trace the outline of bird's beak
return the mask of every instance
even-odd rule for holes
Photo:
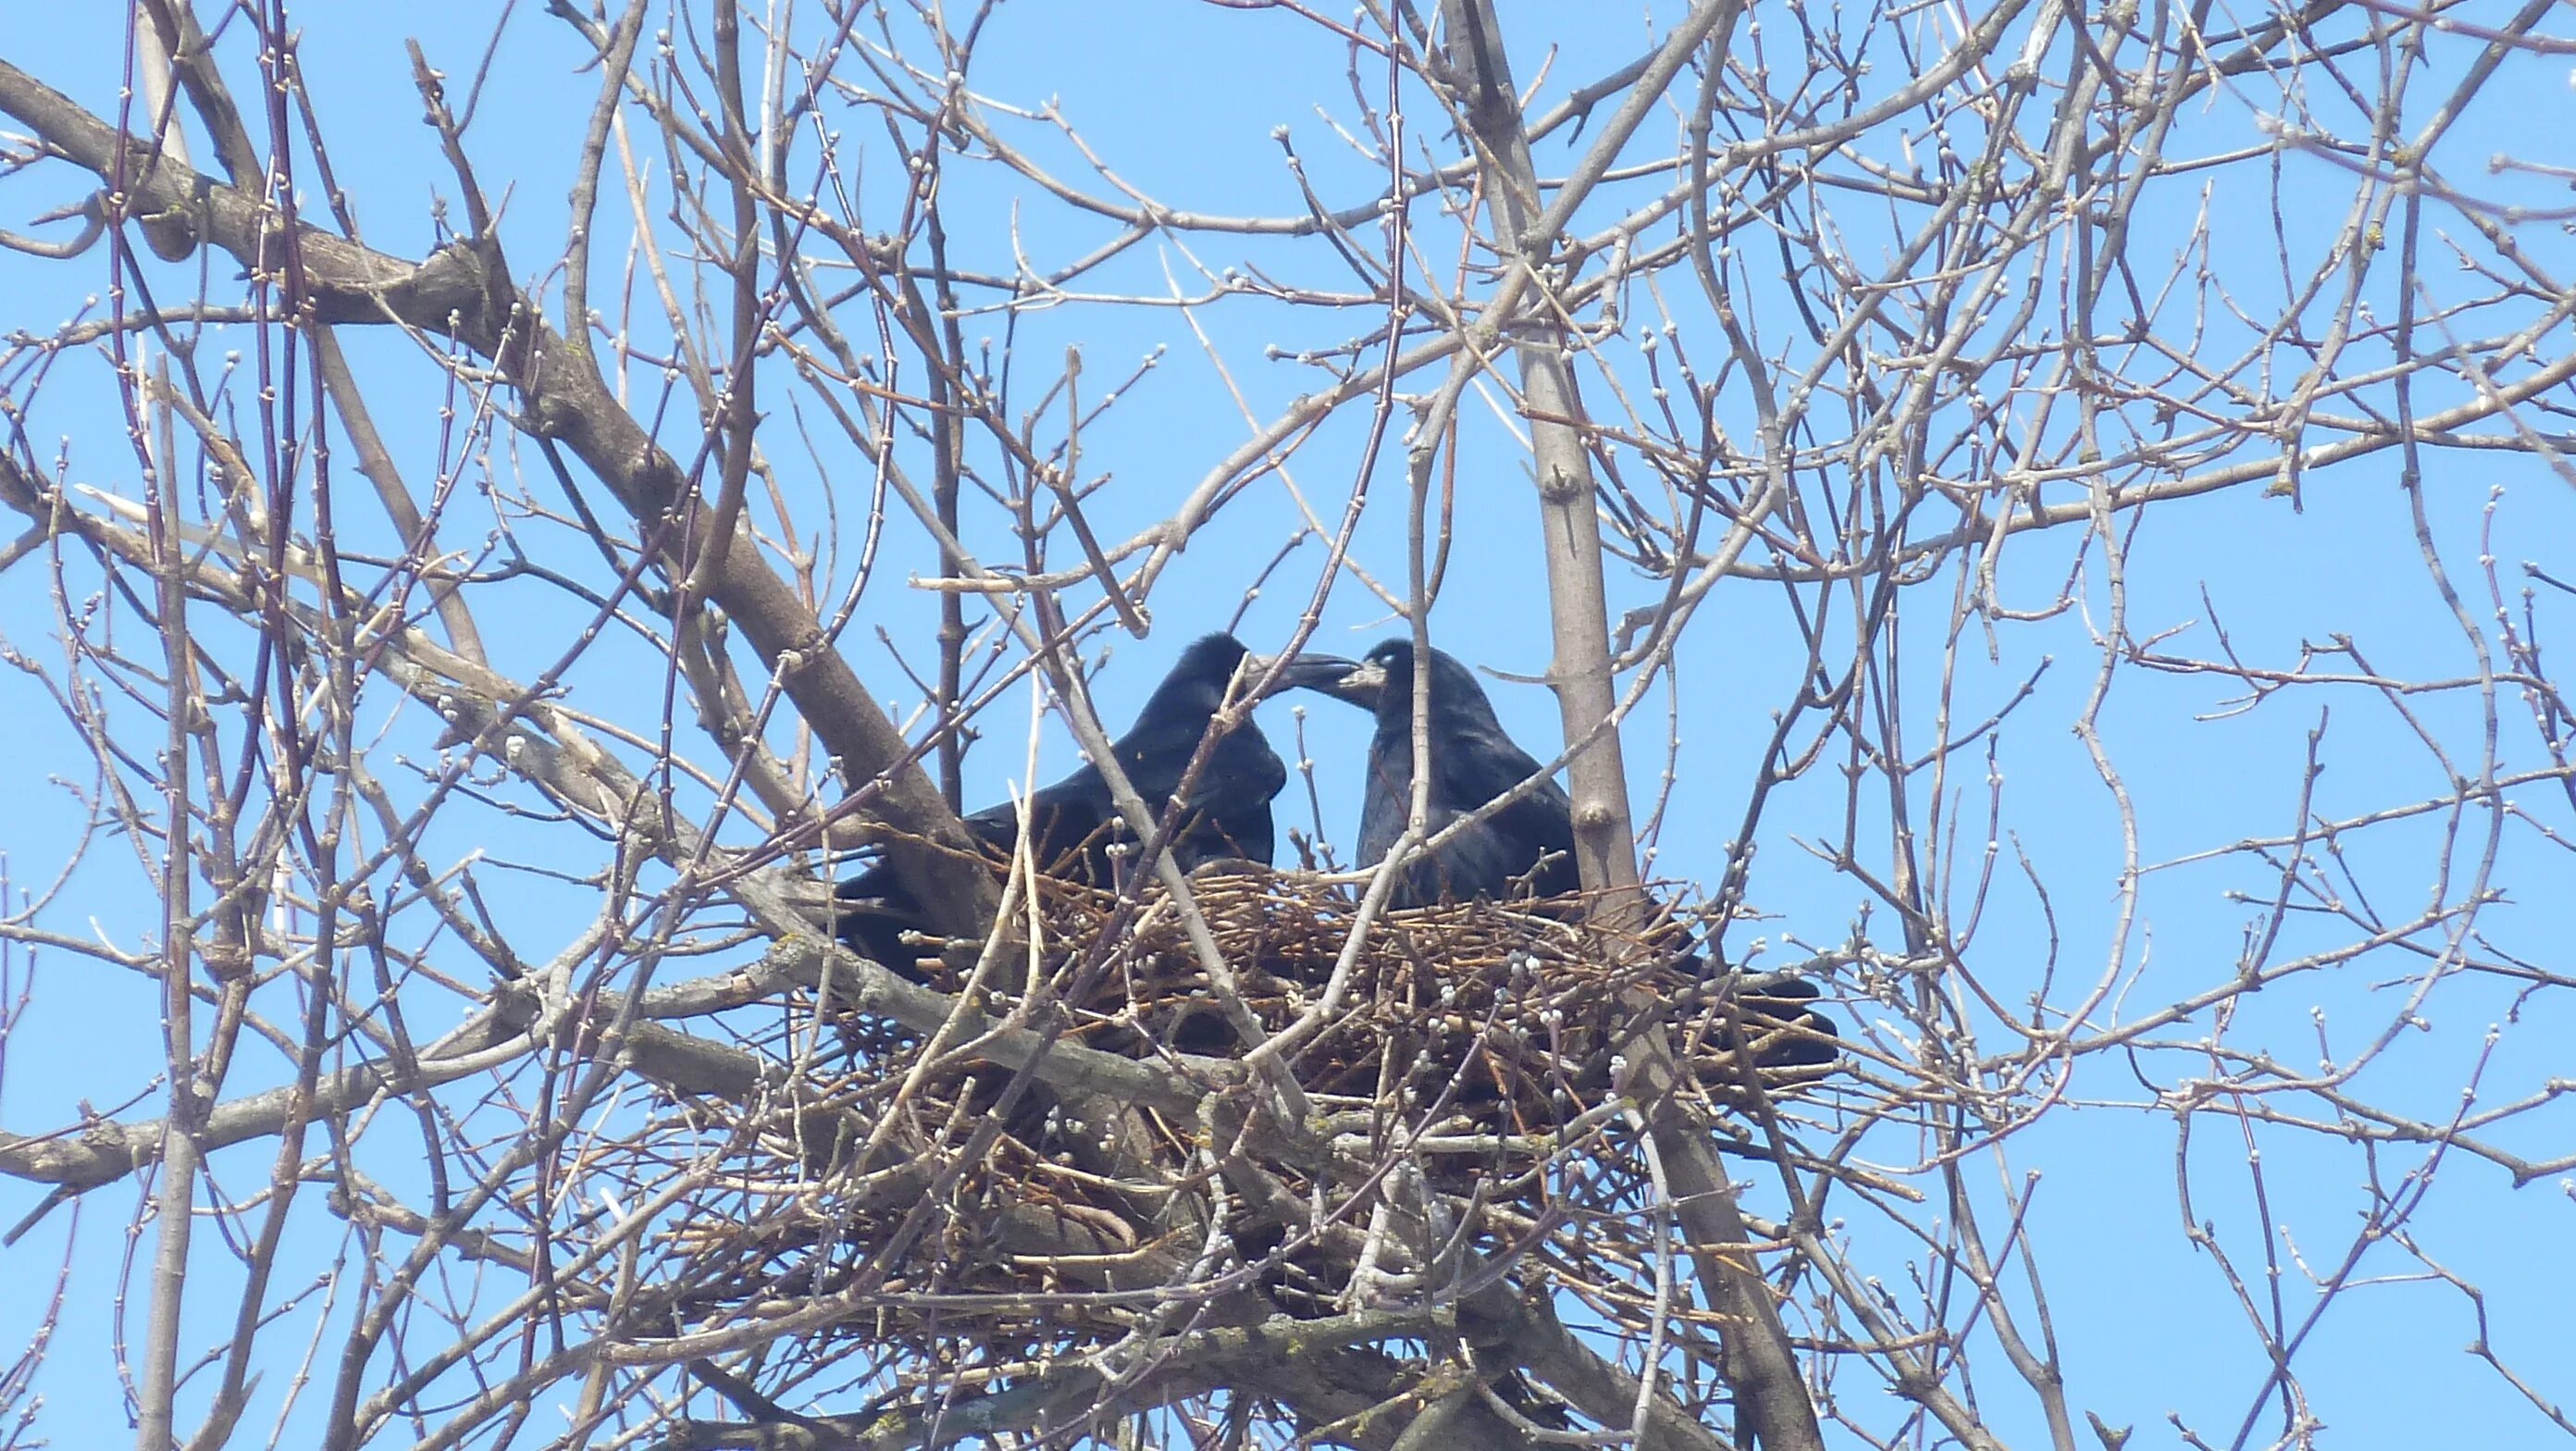
[[[1276,694],[1292,689],[1310,689],[1348,699],[1353,698],[1344,693],[1350,681],[1364,674],[1373,674],[1375,679],[1362,703],[1373,702],[1377,687],[1383,683],[1383,672],[1376,667],[1329,655],[1302,654],[1283,663],[1276,662],[1274,657],[1253,657],[1247,661],[1247,670],[1256,675],[1269,672],[1277,665],[1268,694]]]
[[[1366,710],[1375,711],[1388,683],[1388,675],[1383,666],[1373,662],[1356,662],[1333,660],[1331,664],[1341,668],[1338,676],[1316,679],[1309,687]]]
[[[1364,692],[1372,695],[1384,689],[1388,681],[1388,673],[1380,663],[1370,662],[1346,663],[1351,667],[1337,684],[1340,689]]]

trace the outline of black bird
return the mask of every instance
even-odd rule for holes
[[[1231,635],[1219,632],[1195,640],[1183,654],[1112,749],[1132,785],[1149,808],[1159,812],[1171,801],[1249,651]],[[1218,740],[1193,784],[1168,849],[1184,872],[1210,860],[1241,859],[1269,865],[1275,844],[1270,802],[1286,785],[1287,768],[1252,720]],[[1031,795],[1032,859],[1043,874],[1093,887],[1117,885],[1113,842],[1132,839],[1097,765],[1089,763]],[[855,951],[907,977],[921,980],[901,935],[922,926],[918,903],[901,885],[888,862],[880,861],[838,885],[835,935]],[[997,856],[1007,857],[1018,844],[1020,814],[1006,801],[964,817],[967,829]],[[1272,690],[1301,686],[1320,688],[1361,668],[1336,657],[1302,656],[1280,669]]]
[[[1513,802],[1403,868],[1389,903],[1396,908],[1517,895],[1556,896],[1578,889],[1569,796],[1550,776]],[[1475,674],[1453,657],[1436,649],[1429,652],[1428,751],[1431,771],[1427,826],[1434,834],[1541,772],[1541,763],[1508,738]],[[1414,646],[1402,638],[1385,641],[1369,651],[1360,666],[1338,679],[1312,687],[1372,710],[1376,717],[1361,816],[1358,861],[1367,866],[1382,860],[1408,825],[1413,786],[1413,699],[1417,673]]]
[[[1388,904],[1397,908],[1523,895],[1551,898],[1579,890],[1569,795],[1551,776],[1433,851],[1421,854],[1400,871]],[[1541,772],[1541,763],[1509,739],[1473,671],[1442,651],[1432,649],[1428,674],[1427,742],[1431,779],[1426,826],[1434,834]],[[1384,858],[1407,826],[1413,785],[1413,703],[1418,659],[1411,641],[1396,637],[1371,648],[1358,668],[1340,678],[1317,682],[1320,671],[1301,676],[1298,683],[1372,710],[1376,718],[1362,808],[1358,861],[1372,866]],[[1824,1064],[1836,1060],[1831,1021],[1803,1005],[1817,990],[1794,976],[1765,977],[1747,999],[1757,1021],[1795,1023],[1816,1036],[1782,1040],[1761,1055],[1766,1066]]]

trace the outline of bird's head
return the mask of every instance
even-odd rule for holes
[[[1361,664],[1341,657],[1311,653],[1302,653],[1284,661],[1277,657],[1246,655],[1243,669],[1251,675],[1270,674],[1270,680],[1264,696],[1300,688],[1336,693],[1341,682],[1364,668]]]
[[[1391,639],[1377,645],[1359,662],[1325,656],[1301,656],[1282,671],[1282,685],[1313,690],[1375,712],[1392,684],[1397,691],[1409,694],[1414,654],[1409,640]]]
[[[1374,710],[1410,700],[1415,672],[1415,651],[1411,640],[1393,637],[1376,645],[1364,655],[1360,669],[1339,685],[1340,697]]]
[[[1190,643],[1157,693],[1186,694],[1212,714],[1241,677],[1247,691],[1264,675],[1271,676],[1263,697],[1293,688],[1324,689],[1361,667],[1347,658],[1305,653],[1285,661],[1251,652],[1231,634],[1217,631]]]
[[[1178,723],[1192,718],[1203,721],[1220,709],[1236,671],[1250,655],[1244,646],[1229,633],[1215,632],[1191,642],[1149,697],[1138,720]]]
[[[1229,680],[1237,668],[1250,654],[1246,647],[1230,633],[1219,631],[1202,636],[1187,645],[1171,671],[1172,676],[1212,681],[1221,686]]]
[[[1382,723],[1409,720],[1415,688],[1417,658],[1413,642],[1400,636],[1379,643],[1366,654],[1358,667],[1333,682],[1313,687],[1378,714]],[[1430,650],[1428,682],[1435,709],[1466,722],[1491,722],[1494,716],[1489,698],[1471,668],[1444,651]]]

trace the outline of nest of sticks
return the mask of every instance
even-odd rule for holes
[[[1331,1314],[1359,1277],[1387,1270],[1367,1225],[1380,1196],[1407,1195],[1464,1246],[1541,1255],[1550,1277],[1612,1321],[1642,1324],[1654,1299],[1653,1195],[1633,1118],[1613,1093],[1623,1030],[1647,1003],[1678,1058],[1679,1092],[1721,1136],[1760,1099],[1776,1099],[1831,1072],[1831,1027],[1804,1012],[1813,989],[1789,979],[1708,975],[1674,923],[1626,935],[1584,920],[1578,900],[1459,905],[1381,913],[1326,1005],[1357,909],[1347,888],[1254,868],[1201,873],[1192,896],[1233,980],[1227,993],[1213,985],[1181,911],[1158,889],[1134,901],[1048,881],[1026,944],[976,973],[977,944],[923,941],[917,970],[939,991],[974,993],[985,1013],[1210,1089],[1195,1116],[1109,1094],[1062,1091],[979,1055],[972,1034],[932,1035],[809,999],[765,1048],[803,1071],[775,1107],[691,1104],[696,1131],[720,1129],[732,1158],[716,1189],[684,1207],[670,1239],[686,1269],[667,1289],[676,1324],[701,1327],[795,1314],[825,1343],[851,1337],[908,1349],[952,1370],[1032,1363],[1118,1338],[1145,1316],[1193,1295],[1257,1293],[1266,1314]],[[1267,1036],[1292,1032],[1294,1046],[1277,1057],[1313,1109],[1302,1132],[1267,1132],[1242,1107],[1244,1014]]]

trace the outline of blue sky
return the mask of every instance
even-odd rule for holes
[[[2259,1205],[2246,1142],[2204,1117],[2184,1148],[2153,1092],[2212,1069],[2174,1048],[2079,1060],[2058,1107],[1968,1169],[1979,1202],[2039,1175],[2029,1218],[2076,1404],[2151,1445],[2179,1445],[2170,1412],[2212,1445],[2232,1442],[2263,1363],[2209,1251],[2187,1239],[2176,1181],[2238,1269],[2259,1284],[2265,1243],[2331,1262],[2354,1230],[2367,1156],[2309,1132],[2263,1130]],[[2094,1023],[2104,1030],[2228,981],[2278,882],[2256,862],[2226,854],[2149,873],[2120,937],[2121,818],[2074,725],[2102,669],[2110,584],[2102,544],[2071,529],[2015,539],[1998,566],[2001,599],[2036,609],[2076,570],[2075,605],[2044,619],[1958,630],[1954,716],[1981,720],[2048,664],[1993,737],[2002,801],[1993,890],[1967,954],[1990,989],[2072,1002],[2116,960],[2122,983]],[[1029,109],[1051,103],[1140,192],[1208,213],[1282,215],[1301,209],[1277,127],[1333,205],[1367,196],[1371,176],[1333,136],[1356,112],[1338,46],[1286,13],[1142,4],[996,9],[970,76],[977,93]],[[2428,575],[2392,453],[2311,474],[2297,506],[2249,484],[2122,518],[2128,638],[2170,655],[2222,660],[2214,619],[2239,657],[2281,671],[2346,637],[2381,674],[2418,682],[2474,678],[2477,656]],[[2136,811],[2141,862],[2166,863],[2297,830],[2311,732],[2320,732],[2311,812],[2344,820],[2440,794],[2446,772],[2417,727],[2474,776],[2486,728],[2477,690],[2302,684],[2240,710],[2238,683],[2121,660],[2098,723]],[[1009,338],[1030,378],[1079,345],[1089,390],[1157,362],[1083,438],[1104,537],[1138,530],[1319,378],[1293,357],[1367,332],[1370,310],[1297,312],[1230,301],[1195,312],[1226,364],[1221,376],[1176,308],[1073,303],[1023,314]],[[2381,1244],[2297,1361],[2330,1437],[2526,1444],[2548,1426],[2463,1348],[2477,1333],[2469,1303]],[[428,204],[455,194],[413,93],[400,40],[414,35],[457,92],[483,52],[499,7],[301,9],[304,67],[369,243],[411,257],[434,244]],[[1659,875],[1713,882],[1744,809],[1753,767],[1803,664],[1777,584],[1724,583],[1678,651],[1678,786],[1655,864]],[[2516,1368],[2563,1403],[2576,1381],[2559,1311],[2576,1287],[2564,1177],[2523,1186],[2453,1150],[2409,1231],[2428,1254],[2488,1292],[2489,1338]],[[1547,611],[1525,452],[1473,394],[1459,442],[1455,562],[1431,627],[1444,649],[1509,676],[1547,668]],[[523,281],[548,273],[560,243],[573,145],[597,84],[562,26],[526,4],[510,14],[470,143]],[[149,986],[40,953],[35,1006],[8,1039],[0,1125],[24,1133],[143,1090],[157,1054]],[[2564,992],[2516,1002],[2512,983],[2470,976],[2442,983],[2354,1091],[2416,1118],[2450,1113],[2492,1027],[2502,1026],[2478,1101],[2509,1101],[2564,1073]],[[2212,265],[2253,313],[2282,286],[2275,248],[2307,266],[2350,208],[2352,173],[2296,151],[2281,156],[2277,229],[2269,158],[2167,182],[2137,254],[2166,266],[2209,191]],[[2489,555],[2518,616],[2524,559],[2576,580],[2567,482],[2522,455],[2432,451],[2423,493],[2437,553],[2491,651],[2499,635],[2480,560]],[[1157,586],[1150,639],[1111,638],[1098,700],[1116,727],[1186,639],[1232,615],[1244,575],[1288,539],[1298,515],[1274,479],[1230,505]],[[1752,899],[1771,963],[1847,940],[1868,894],[1822,855],[1846,832],[1847,790],[1830,764],[1785,788],[1763,820]],[[2244,999],[2225,1040],[2302,1065],[2379,1033],[2423,960],[2393,945]],[[106,1337],[130,1187],[84,1205],[73,1255],[75,1296],[42,1377],[57,1445],[118,1404]],[[2501,948],[2563,972],[2570,800],[2554,783],[2526,790],[2504,836],[2479,930]],[[33,680],[6,675],[0,705],[39,768],[0,779],[12,823],[0,840],[20,886],[49,880],[81,816],[47,774],[78,778],[85,757]],[[2478,176],[2490,153],[2566,165],[2564,139],[2528,119],[2567,106],[2564,62],[2513,61],[2444,145],[2445,171],[2490,196],[2541,197],[2541,182]],[[949,222],[984,267],[1004,265],[1012,228],[1040,271],[1082,254],[1115,230],[960,167]],[[1633,12],[1588,25],[1536,5],[1505,10],[1521,84],[1545,71],[1533,111],[1638,52],[1659,31]],[[875,632],[926,651],[933,606],[904,577],[929,566],[920,533],[897,520],[844,649],[892,705],[905,695]],[[1213,240],[1145,244],[1088,285],[1151,293],[1251,259],[1308,286],[1350,289],[1350,273],[1312,247]],[[2356,831],[2329,870],[2391,918],[2417,910],[2446,856],[2438,814]],[[350,338],[382,426],[419,473],[485,461],[444,455],[432,406],[437,374],[398,338]],[[137,494],[133,461],[94,374],[48,387],[29,427],[40,460],[68,435],[69,478]],[[565,678],[578,708],[634,726],[658,720],[665,677],[649,649],[612,631]],[[106,24],[62,24],[13,37],[6,58],[96,106],[111,96],[119,41]],[[496,665],[525,679],[561,653],[574,616],[554,593],[530,584],[484,595]],[[1957,560],[1906,596],[1908,740],[1929,741]],[[45,914],[51,929],[141,940],[131,850],[114,845]],[[11,328],[49,329],[106,283],[104,256],[56,267],[0,253]],[[1319,700],[1304,712],[1331,839],[1350,841],[1366,719]],[[1367,420],[1357,408],[1329,422],[1290,462],[1297,486],[1329,515],[1351,488]],[[2242,78],[2182,118],[2176,152],[2250,144],[2281,99]],[[1355,557],[1382,580],[1403,578],[1402,452],[1381,455]],[[430,850],[543,860],[564,848],[532,826],[489,813],[456,816]],[[0,636],[43,660],[57,623],[43,571],[0,571]],[[1251,608],[1241,633],[1257,649],[1285,639],[1323,560],[1310,539]],[[559,884],[495,872],[495,905],[545,953],[563,938]],[[1960,901],[1983,856],[1985,742],[1952,765]],[[1024,774],[1016,690],[967,768],[971,806]],[[1922,1247],[1854,1208],[1853,1258],[1902,1296]],[[1319,646],[1352,655],[1398,626],[1354,584],[1329,603]],[[1548,692],[1495,679],[1491,692],[1515,736],[1547,755],[1560,737]],[[810,501],[816,480],[780,387],[764,447],[791,495]],[[2576,1122],[2560,1105],[2497,1129],[2497,1142],[2532,1159],[2570,1153]],[[2547,766],[2523,699],[2497,691],[2499,773]],[[1661,685],[1627,732],[1638,799],[1658,789],[1666,698]],[[76,193],[43,166],[5,182],[4,226]],[[995,123],[1068,179],[1100,184],[1040,121]],[[65,1253],[65,1212],[7,1254],[26,1285]],[[1902,221],[1853,203],[1833,215],[1867,262]],[[2350,924],[2292,916],[2276,957],[2348,942]],[[1983,1406],[2008,1442],[2045,1442],[2026,1394]],[[533,452],[492,444],[491,473],[548,492]],[[1750,299],[1766,338],[1795,351],[1785,292]],[[1613,566],[1612,612],[1652,600],[1662,584]],[[863,144],[862,208],[882,206],[892,169]],[[978,549],[1012,560],[998,509],[969,516]],[[1875,1003],[1842,1008],[1847,1037],[1898,1031]],[[389,730],[426,753],[430,727],[385,699]],[[2487,823],[2469,812],[2450,867],[2474,868]],[[2564,276],[2565,235],[2530,231],[2524,242]],[[1884,861],[1884,814],[1862,807],[1859,846]],[[626,244],[627,211],[604,204],[602,256]],[[1070,741],[1050,726],[1039,774],[1071,766]],[[1863,1368],[1842,1367],[1840,1398],[1884,1396]],[[2393,1145],[2375,1167],[2394,1183],[2425,1151]],[[0,1180],[0,1221],[14,1221],[36,1196]],[[1921,1150],[1888,1136],[1862,1157],[1902,1165]],[[2224,317],[2202,334],[2214,356],[2244,345]],[[0,1311],[0,1346],[33,1314],[22,1296]],[[1633,150],[1668,148],[1677,122],[1659,115]],[[2321,124],[2353,125],[2322,87],[2309,95]],[[2212,1031],[2207,1014],[2155,1037],[2180,1044]],[[827,442],[817,451],[843,482],[864,472]],[[1538,148],[1543,173],[1580,154],[1554,138]],[[2426,284],[2440,298],[2478,291],[2447,271]],[[2282,1276],[2293,1319],[2307,1290],[2294,1264]],[[1725,422],[1743,444],[1750,411],[1731,395]],[[1263,719],[1284,750],[1291,714],[1274,704]],[[1685,299],[1688,345],[1716,353]],[[2384,317],[2395,304],[2383,274],[2366,291]],[[2544,633],[2565,600],[2540,590]],[[1880,908],[1873,940],[1900,949]],[[1892,1400],[1855,1416],[1887,1425]]]

